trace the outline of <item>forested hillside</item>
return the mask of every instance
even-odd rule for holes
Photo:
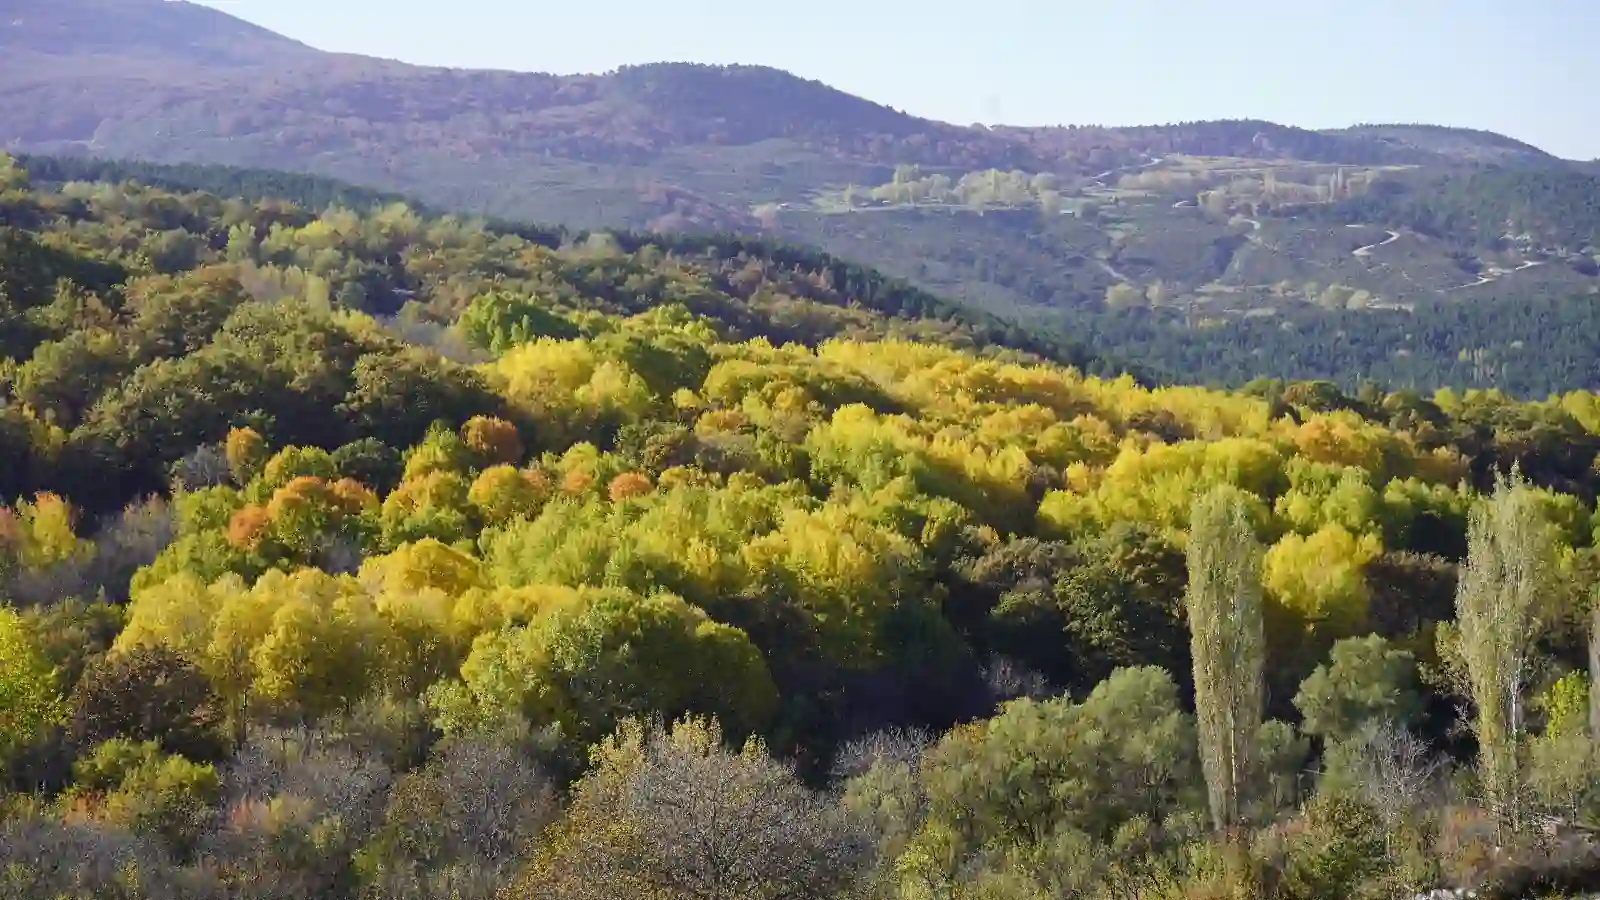
[[[1330,383],[1257,380],[1236,393],[1087,376],[1069,354],[828,258],[751,243],[503,231],[392,205],[324,210],[111,183],[32,184],[23,168],[0,169],[0,597],[0,893],[9,898],[770,898],[902,898],[1395,897],[1444,886],[1505,898],[1594,890],[1600,803],[1600,691],[1593,684],[1600,395],[1580,391],[1526,403],[1487,391],[1341,391]]]
[[[965,306],[1077,341],[1156,378],[1237,387],[1257,376],[1333,380],[1349,391],[1372,378],[1391,388],[1492,387],[1525,398],[1600,385],[1595,308],[1600,291],[1600,180],[1592,165],[1563,160],[1517,139],[1481,130],[1416,124],[1370,124],[1314,131],[1250,118],[1137,126],[991,127],[931,121],[771,67],[656,63],[586,74],[447,69],[320,51],[203,5],[163,0],[11,0],[0,33],[0,146],[33,154],[25,163],[39,181],[132,174],[151,186],[250,199],[296,197],[313,210],[416,198],[413,210],[491,216],[490,231],[546,243],[601,230],[723,235],[716,247],[763,256],[781,241],[819,248],[837,260],[801,250],[806,268],[841,271],[846,259]]]
[[[1080,255],[1060,258],[1050,239],[1086,247],[1101,239],[1097,228],[1065,215],[1052,234],[1029,237],[1040,221],[1034,212],[999,209],[954,220],[948,212],[926,209],[915,216],[941,220],[936,229],[913,230],[861,216],[820,216],[800,236],[846,249],[849,260],[876,256],[872,242],[891,237],[890,253],[914,255],[920,263],[900,273],[954,296],[975,279],[993,286],[961,307],[829,254],[778,240],[721,234],[606,232],[630,253],[649,243],[727,274],[754,256],[770,266],[795,267],[827,278],[837,293],[888,315],[961,320],[983,342],[1001,342],[1099,373],[1134,371],[1143,379],[1240,386],[1259,376],[1335,381],[1351,391],[1369,379],[1392,388],[1493,387],[1524,398],[1595,386],[1600,337],[1595,302],[1581,285],[1597,280],[1581,256],[1514,273],[1517,280],[1560,269],[1576,281],[1546,273],[1547,295],[1516,301],[1447,294],[1402,307],[1377,307],[1372,293],[1315,270],[1273,270],[1239,225],[1187,223],[1187,234],[1160,227],[1119,238],[1114,268],[1122,276],[1155,277],[1148,289],[1120,284]],[[38,187],[53,189],[72,180],[139,183],[178,193],[203,192],[253,201],[287,199],[311,211],[335,204],[359,210],[402,202],[422,215],[437,215],[411,199],[317,176],[210,165],[167,165],[70,157],[22,156],[16,161]],[[1426,180],[1405,180],[1394,194],[1318,208],[1293,205],[1263,212],[1268,230],[1297,217],[1323,220],[1323,230],[1349,231],[1337,255],[1351,260],[1350,243],[1382,241],[1376,228],[1343,228],[1345,217],[1371,215],[1417,233],[1376,251],[1388,255],[1429,240],[1475,243],[1473,221],[1429,211],[1449,208],[1462,191],[1429,194]],[[1327,280],[1261,285],[1265,305],[1251,308],[1241,296],[1221,292],[1195,307],[1177,303],[1183,282],[1162,280],[1151,259],[1161,258],[1169,276],[1180,257],[1196,283],[1247,265],[1258,269],[1249,279],[1303,275]],[[970,202],[1008,202],[1014,193],[1045,203],[1059,183],[996,173],[943,186],[936,176],[886,184],[877,192],[891,199],[908,191],[951,190]],[[584,243],[590,231],[489,219],[483,229],[553,249]],[[1560,183],[1561,176],[1501,173],[1476,180],[1501,185]],[[992,306],[1026,323],[1015,325],[972,309],[973,304]],[[1472,278],[1456,259],[1446,259],[1446,280]],[[1581,211],[1581,191],[1564,191],[1563,208]],[[1035,298],[1039,309],[1016,308],[1005,293]],[[1461,227],[1435,231],[1427,222],[1466,222]],[[1108,302],[1085,300],[1079,292],[1107,295]]]

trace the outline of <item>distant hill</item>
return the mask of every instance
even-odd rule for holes
[[[1390,141],[1343,133],[1314,131],[1257,120],[1223,120],[1120,128],[1086,127],[1050,128],[1003,128],[999,130],[1045,152],[1111,164],[1126,164],[1147,157],[1173,154],[1268,159],[1291,159],[1352,164],[1442,163],[1446,154],[1422,148],[1399,146]]]
[[[293,64],[324,56],[314,48],[207,7],[178,0],[8,0],[0,12],[0,48],[6,52],[0,68],[23,70],[51,60],[98,58],[102,60],[141,59],[174,69],[179,66],[238,67]],[[92,76],[92,70],[80,74]]]
[[[1393,147],[1465,161],[1511,165],[1560,166],[1564,161],[1533,145],[1491,132],[1474,129],[1421,124],[1391,125],[1361,125],[1324,133],[1355,139],[1379,141]]]

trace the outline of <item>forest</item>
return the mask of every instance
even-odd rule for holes
[[[1287,211],[1297,214],[1319,215],[1341,222],[1380,222],[1462,242],[1468,245],[1524,242],[1543,247],[1559,247],[1575,251],[1600,246],[1600,178],[1577,171],[1494,168],[1442,175],[1435,174],[1387,179],[1375,190],[1337,202],[1331,208],[1295,207]]]
[[[866,900],[1384,899],[1459,887],[1484,898],[1559,897],[1600,890],[1600,517],[1600,394],[1575,389],[1530,401],[1491,391],[1251,378],[1232,391],[1155,382],[1078,346],[1053,342],[818,253],[732,239],[561,233],[434,216],[394,203],[317,207],[104,180],[44,180],[6,161],[0,182],[0,896],[23,898]]]

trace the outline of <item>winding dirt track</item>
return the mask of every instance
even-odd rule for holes
[[[1390,244],[1398,240],[1401,236],[1399,232],[1387,230],[1388,237],[1383,241],[1361,247],[1354,250],[1353,255],[1357,257],[1365,257],[1370,256],[1371,252],[1376,248]]]

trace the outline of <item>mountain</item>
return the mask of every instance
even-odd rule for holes
[[[963,126],[923,119],[782,71],[758,66],[642,65],[590,76],[443,69],[319,51],[199,6],[162,0],[8,0],[0,66],[0,147],[26,152],[301,171],[417,198],[430,207],[570,228],[739,233],[818,247],[956,301],[1045,328],[1098,335],[1114,352],[1167,370],[1237,380],[1249,361],[1205,348],[1276,325],[1338,341],[1347,317],[1411,317],[1496,302],[1583,303],[1600,291],[1600,172],[1508,137],[1470,129],[1394,123],[1315,131],[1252,119],[1128,127]],[[1354,360],[1332,345],[1310,344],[1294,361],[1272,354],[1269,374],[1433,378],[1440,359],[1493,347],[1501,312],[1470,310],[1476,325],[1452,325],[1451,340],[1423,349],[1401,320]],[[1496,384],[1513,370],[1472,368],[1470,382]],[[1535,376],[1517,383],[1534,390],[1548,382]]]
[[[1399,148],[1463,160],[1511,165],[1560,165],[1562,161],[1545,151],[1528,143],[1483,130],[1422,124],[1362,125],[1325,132],[1329,134],[1370,141],[1374,140]]]
[[[0,48],[6,52],[2,66],[19,74],[46,64],[93,58],[104,62],[140,60],[181,78],[183,66],[224,67],[228,68],[285,65],[317,59],[324,55],[306,45],[209,8],[192,3],[163,0],[9,0],[0,9]]]

